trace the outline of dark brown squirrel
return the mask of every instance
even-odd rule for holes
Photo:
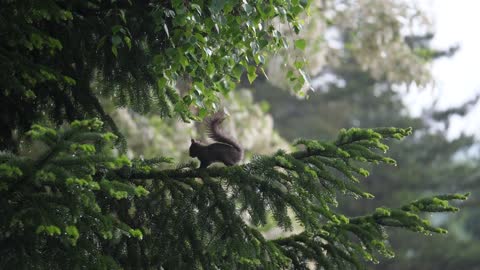
[[[206,145],[191,138],[191,145],[189,149],[189,155],[192,157],[197,157],[200,161],[200,168],[206,168],[214,162],[222,162],[227,166],[231,166],[241,161],[244,153],[242,148],[235,140],[224,134],[220,128],[221,123],[225,120],[226,116],[223,112],[218,112],[206,120],[208,136],[216,142],[208,145]]]

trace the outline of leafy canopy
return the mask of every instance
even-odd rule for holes
[[[180,115],[184,120],[202,118],[213,109],[218,101],[218,94],[225,94],[234,88],[242,73],[246,72],[250,81],[257,77],[257,68],[261,70],[267,52],[273,52],[289,44],[275,27],[274,19],[292,26],[297,31],[301,30],[298,15],[308,7],[308,1],[159,1],[111,1],[91,0],[82,1],[3,1],[0,12],[2,36],[0,82],[0,111],[7,116],[2,122],[1,146],[8,147],[12,139],[12,131],[16,128],[26,131],[45,112],[58,123],[94,116],[100,117],[117,135],[121,136],[114,123],[104,111],[96,96],[103,95],[113,99],[119,106],[128,106],[140,112],[152,111],[164,116]],[[180,79],[189,82],[189,88],[183,93],[176,92],[175,85]],[[98,87],[94,90],[92,82]]]

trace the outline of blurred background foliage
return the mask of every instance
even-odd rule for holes
[[[288,149],[288,142],[299,137],[332,140],[340,128],[394,126],[414,128],[414,136],[391,146],[390,153],[400,164],[394,170],[380,166],[370,168],[372,175],[362,183],[377,199],[358,203],[353,199],[342,197],[341,210],[353,216],[369,212],[380,206],[393,206],[412,199],[438,193],[472,191],[471,200],[462,204],[462,213],[453,216],[433,214],[429,217],[434,225],[441,225],[449,229],[450,234],[432,236],[426,241],[417,241],[417,234],[401,230],[393,231],[390,244],[397,250],[395,259],[385,260],[372,268],[383,269],[480,269],[480,227],[478,223],[480,216],[478,142],[473,136],[462,135],[453,139],[446,136],[451,116],[464,116],[476,99],[456,108],[441,112],[434,107],[425,109],[420,117],[413,117],[403,99],[404,89],[412,85],[423,86],[432,82],[430,71],[432,61],[440,57],[450,57],[458,48],[432,48],[429,44],[434,35],[429,19],[420,9],[409,1],[381,0],[362,0],[354,1],[316,0],[312,4],[310,17],[306,18],[300,41],[284,51],[268,57],[265,73],[258,71],[259,78],[251,85],[246,75],[241,81],[239,88],[222,101],[222,106],[229,109],[230,119],[224,128],[234,135],[247,148],[247,159],[256,154],[270,153],[279,148]],[[190,137],[205,139],[202,125],[184,123],[174,119],[163,119],[156,115],[142,115],[123,108],[116,108],[110,104],[107,109],[127,139],[129,147],[128,154],[133,157],[152,157],[161,153],[184,162],[188,161],[187,151]],[[301,92],[290,91],[291,85],[298,82],[289,81],[289,66],[294,67],[306,59],[306,80]],[[295,31],[277,21],[280,31],[293,41]],[[272,232],[283,233],[270,227]],[[306,91],[313,87],[313,92]]]
[[[121,132],[126,136],[129,148],[127,154],[132,157],[154,158],[160,153],[165,156],[171,157],[180,162],[186,162],[191,159],[188,155],[188,149],[190,145],[190,138],[199,139],[206,142],[210,142],[205,133],[205,126],[198,123],[185,123],[177,119],[163,119],[157,115],[141,115],[126,108],[117,108],[107,105]],[[229,94],[223,101],[224,110],[229,114],[229,119],[221,126],[238,139],[246,151],[244,162],[248,162],[254,154],[271,154],[279,149],[290,150],[290,144],[274,130],[272,115],[267,113],[268,106],[266,102],[254,103],[252,92],[246,89],[240,89]]]

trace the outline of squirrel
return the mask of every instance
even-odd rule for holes
[[[208,145],[206,145],[191,138],[191,145],[189,149],[189,156],[198,158],[200,161],[200,168],[206,168],[214,162],[221,162],[228,166],[234,165],[242,160],[244,152],[242,147],[234,140],[230,137],[224,134],[220,129],[220,124],[227,118],[223,112],[218,112],[206,120],[208,136],[216,142]]]

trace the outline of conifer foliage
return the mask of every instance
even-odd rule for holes
[[[385,228],[398,227],[427,234],[446,232],[431,225],[419,215],[423,212],[457,211],[448,201],[466,199],[467,195],[441,195],[412,202],[397,209],[379,208],[373,213],[357,217],[347,217],[333,210],[338,192],[359,198],[372,199],[373,195],[362,190],[357,182],[369,174],[364,165],[381,163],[396,164],[385,155],[387,139],[403,139],[412,129],[392,128],[342,130],[336,141],[328,142],[301,139],[296,142],[298,150],[290,153],[280,151],[270,156],[258,156],[249,163],[237,166],[196,169],[190,165],[165,170],[160,164],[173,162],[164,156],[149,160],[129,159],[122,154],[124,146],[114,123],[104,111],[98,98],[102,94],[118,103],[142,112],[153,111],[165,116],[179,115],[185,120],[201,118],[213,108],[219,94],[228,92],[243,72],[253,81],[266,53],[288,45],[271,21],[278,17],[295,30],[300,30],[298,15],[309,6],[303,1],[92,1],[1,1],[0,18],[1,47],[0,90],[0,217],[0,268],[7,269],[197,269],[307,269],[311,263],[325,269],[364,268],[364,261],[376,261],[379,255],[392,256]],[[276,239],[265,239],[257,227],[266,224],[270,213],[279,226],[287,230],[292,228],[295,219],[302,227],[302,233]],[[187,93],[178,93],[174,87],[178,79],[187,77],[193,84]]]
[[[28,269],[62,268],[79,265],[92,269],[178,269],[285,268],[306,269],[309,261],[327,269],[346,269],[352,266],[362,270],[364,260],[376,260],[377,255],[394,256],[386,241],[385,227],[400,227],[423,233],[445,233],[442,229],[433,227],[418,216],[418,212],[457,211],[447,202],[454,199],[466,199],[464,195],[442,195],[413,202],[398,209],[380,208],[370,215],[348,218],[330,209],[336,205],[336,191],[362,198],[374,198],[357,186],[358,177],[368,175],[368,171],[359,166],[365,163],[381,163],[396,164],[393,160],[380,154],[375,150],[387,150],[383,140],[391,138],[402,139],[411,129],[384,128],[376,129],[353,129],[342,131],[336,141],[327,143],[313,140],[298,140],[304,149],[291,153],[279,152],[271,156],[258,157],[248,164],[232,167],[216,167],[205,169],[182,168],[169,170],[159,169],[157,164],[170,161],[166,158],[153,160],[129,160],[112,152],[115,135],[101,132],[102,123],[98,120],[74,121],[69,127],[57,130],[36,125],[27,133],[31,138],[45,145],[46,150],[35,159],[7,154],[0,155],[1,197],[1,268],[13,268],[19,265]],[[302,233],[285,238],[266,240],[255,226],[265,225],[269,211],[282,228],[291,229],[292,221],[287,209],[292,209],[295,219],[305,228]]]

